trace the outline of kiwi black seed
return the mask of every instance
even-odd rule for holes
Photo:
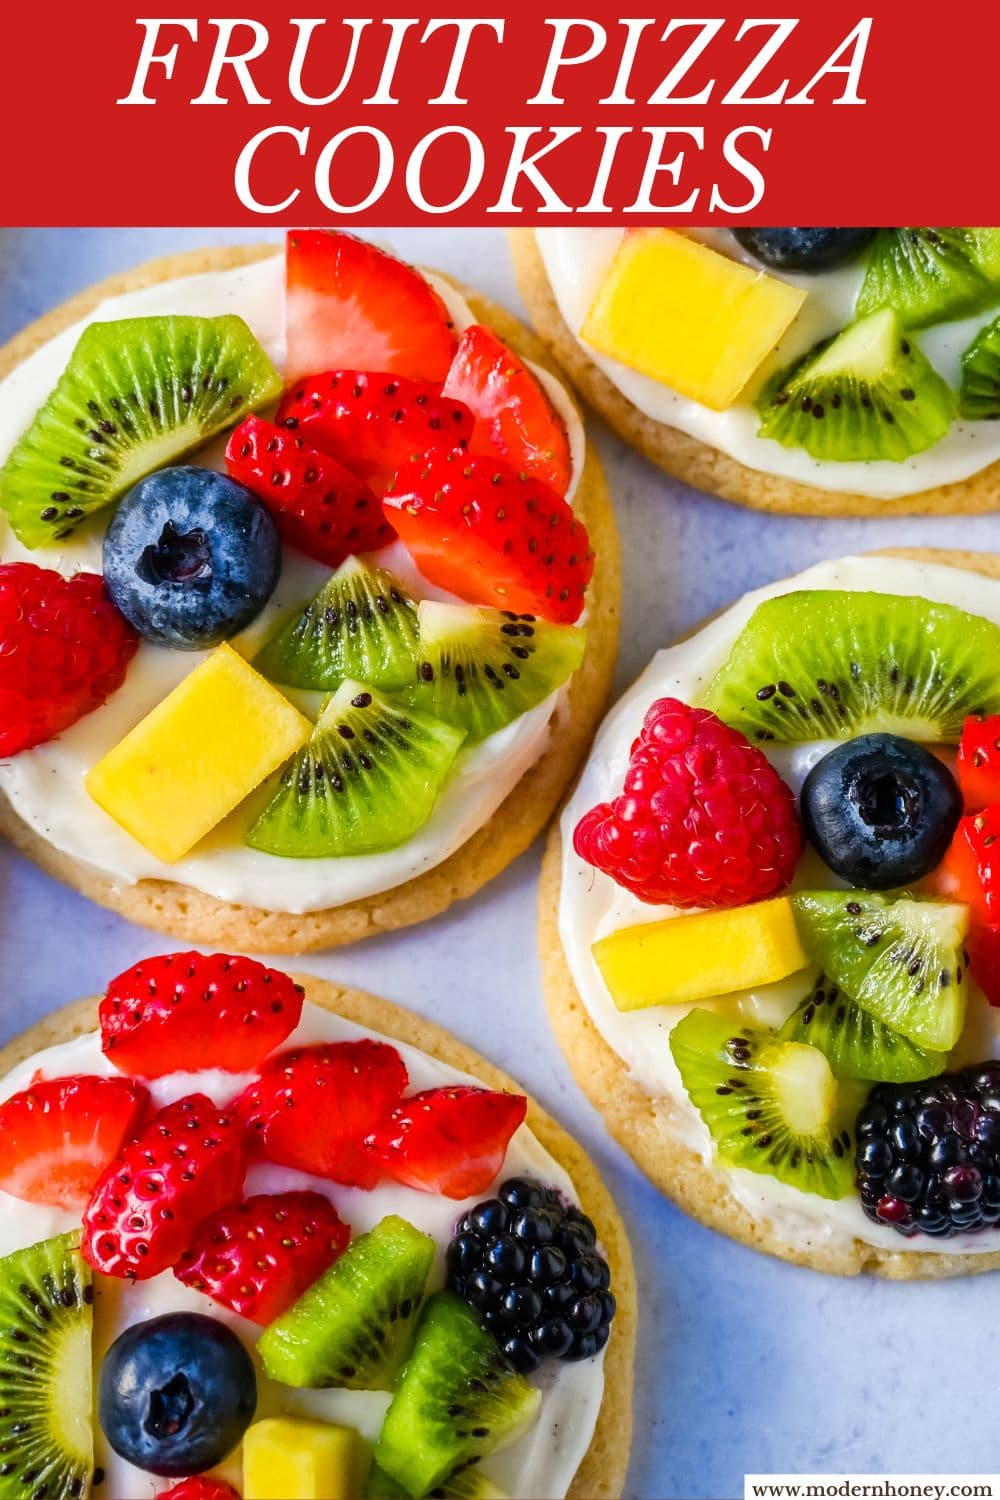
[[[971,314],[1000,302],[1000,230],[969,228],[899,228],[879,230],[871,250],[855,309],[859,317],[883,308],[892,308],[906,327],[921,327]]]
[[[922,1080],[940,1072],[946,1064],[946,1053],[922,1049],[859,1006],[833,982],[821,975],[810,991],[781,1028],[779,1035],[784,1040],[808,1043],[824,1052],[836,1077],[900,1083]]]

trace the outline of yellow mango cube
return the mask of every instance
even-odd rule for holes
[[[351,1428],[300,1418],[279,1417],[262,1419],[250,1426],[243,1437],[243,1500],[356,1500],[364,1493],[369,1459],[368,1448],[358,1432]]]
[[[581,328],[581,339],[597,351],[716,411],[729,408],[793,321],[807,293],[773,276],[740,263],[683,234],[667,229],[651,228],[627,232]]]
[[[807,967],[810,961],[799,938],[791,903],[787,896],[739,908],[709,911],[621,929],[593,944],[593,955],[618,1009],[626,1011],[667,1004],[689,1004],[778,981]]]
[[[91,797],[117,822],[156,857],[170,863],[181,858],[308,740],[313,725],[229,645],[220,645],[87,774],[85,785]]]

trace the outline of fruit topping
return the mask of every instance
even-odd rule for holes
[[[782,1040],[806,1043],[820,1049],[827,1057],[833,1072],[839,1078],[907,1082],[929,1077],[941,1070],[946,1060],[946,1053],[925,1050],[863,1009],[835,984],[821,975],[811,991],[784,1023],[778,1034]]]
[[[644,901],[684,907],[731,907],[765,899],[783,890],[791,879],[803,844],[793,794],[759,750],[705,709],[692,708],[674,698],[654,701],[632,746],[622,794],[609,803],[598,804],[584,815],[574,832],[575,853]]]
[[[572,478],[572,458],[565,424],[553,405],[540,380],[493,331],[477,323],[464,330],[442,394],[456,399],[472,412],[475,422],[468,451],[477,455],[503,458],[517,471],[540,480],[564,496]]]
[[[267,1417],[253,1424],[244,1435],[242,1448],[244,1500],[355,1500],[366,1492],[365,1482],[369,1463],[369,1449],[355,1429],[298,1417]]]
[[[388,1176],[408,1187],[457,1199],[465,1198],[486,1190],[502,1168],[511,1137],[524,1120],[528,1101],[522,1096],[459,1085],[426,1090],[403,1099],[369,1140],[378,1164]]]
[[[806,836],[831,870],[850,884],[867,890],[888,890],[915,883],[936,868],[947,849],[962,812],[962,800],[957,783],[943,762],[919,745],[895,735],[869,734],[842,744],[819,760],[808,774],[801,792],[801,814]]]
[[[195,1071],[201,1065],[236,1073],[257,1068],[295,1029],[301,1016],[303,990],[289,976],[249,958],[223,954],[205,955],[194,951],[145,958],[111,982],[99,1008],[102,1051],[122,1070],[149,1079],[176,1072]]]
[[[494,1484],[477,1466],[453,1473],[430,1493],[437,1500],[509,1500],[507,1493]],[[410,1500],[409,1492],[374,1463],[371,1468],[366,1492],[366,1500]]]
[[[0,1189],[21,1200],[71,1211],[83,1210],[100,1175],[137,1128],[147,1102],[147,1090],[130,1080],[95,1076],[72,1076],[39,1080],[0,1103]]]
[[[820,342],[810,352],[767,382],[756,403],[761,420],[757,436],[777,441],[786,447],[803,449],[819,461],[903,461],[935,444],[948,430],[955,412],[955,397],[949,386],[935,371],[889,307],[846,327],[835,339]]]
[[[851,1191],[852,1142],[836,1080],[826,1056],[813,1046],[778,1039],[772,1033],[738,1025],[731,1018],[698,1009],[688,1012],[669,1034],[670,1048],[686,1090],[712,1136],[719,1160],[726,1165],[771,1175],[797,1189],[837,1200]]]
[[[597,351],[711,409],[723,411],[730,407],[790,326],[806,299],[805,291],[745,265],[688,236],[668,229],[648,228],[625,234],[580,330],[580,338]]]
[[[537,479],[521,474],[504,461],[439,451],[419,461],[402,466],[383,502],[385,510],[425,579],[469,602],[536,615],[561,623],[574,623],[582,613],[585,591],[593,574],[594,558],[585,527],[562,496]]]
[[[996,229],[958,228],[899,228],[878,230],[856,305],[858,316],[883,308],[893,308],[905,326],[921,327],[981,311],[1000,300],[1000,232]]]
[[[1000,714],[980,715],[967,718],[963,727],[956,760],[956,771],[966,810],[976,812],[1000,801]]]
[[[764,228],[752,227],[732,231],[740,245],[765,264],[779,271],[817,273],[834,268],[855,259],[872,241],[876,230],[869,228]]]
[[[84,571],[68,579],[30,563],[0,563],[0,756],[7,758],[52,738],[104,703],[120,686],[139,643],[136,635],[108,599],[101,577]]]
[[[93,1293],[90,1271],[78,1252],[78,1234],[69,1234],[39,1243],[0,1259],[0,1431],[3,1494],[25,1500],[44,1495],[45,1500],[75,1500],[90,1493],[94,1470],[92,1414],[92,1357]]]
[[[196,1223],[240,1197],[245,1169],[241,1126],[234,1113],[218,1109],[204,1094],[192,1094],[161,1108],[107,1166],[97,1182],[83,1216],[83,1255],[102,1274],[142,1281],[174,1266],[187,1246]]]
[[[185,855],[309,738],[313,726],[230,646],[220,645],[86,774],[85,785],[91,797],[138,842],[163,861],[174,862]]]
[[[265,853],[292,858],[342,857],[383,851],[407,842],[430,816],[464,738],[464,732],[383,697],[359,681],[346,680],[327,703],[307,744],[283,772],[275,793],[245,837],[249,846]]]
[[[261,1194],[221,1209],[201,1221],[173,1271],[180,1282],[252,1321],[265,1326],[278,1317],[345,1251],[351,1234],[326,1197],[313,1191],[290,1191],[277,1194]]]
[[[442,299],[418,271],[348,232],[315,230],[289,232],[286,242],[286,294],[287,378],[292,381],[337,364],[363,370],[378,370],[418,380],[444,382],[456,348],[456,334]]]
[[[123,499],[111,521],[103,543],[104,580],[112,601],[142,637],[159,645],[186,650],[203,650],[237,634],[256,618],[275,589],[281,569],[281,544],[269,511],[244,486],[212,470],[187,466],[163,469],[140,481]]]
[[[867,1217],[908,1237],[918,1233],[946,1237],[980,1230],[1000,1224],[1000,1064],[991,1061],[900,1087],[884,1083],[873,1089],[857,1118],[857,1189]]]
[[[235,1105],[246,1130],[248,1148],[253,1154],[294,1169],[365,1189],[374,1187],[382,1173],[365,1141],[399,1103],[408,1084],[407,1070],[397,1050],[386,1043],[367,1039],[293,1049],[269,1060]]]
[[[706,693],[705,705],[756,742],[787,742],[848,738],[874,731],[886,731],[929,743],[958,743],[966,716],[1000,709],[1000,628],[984,618],[917,597],[860,591],[812,590],[782,595],[759,604]]]
[[[287,1385],[307,1388],[341,1386],[359,1390],[392,1390],[396,1373],[407,1354],[435,1252],[434,1241],[397,1216],[390,1216],[353,1241],[342,1257],[263,1333],[257,1347],[268,1376]]]
[[[594,959],[618,1009],[626,1011],[664,1004],[691,1003],[774,983],[809,966],[809,960],[800,940],[790,899],[782,897],[728,910],[716,910],[657,922],[623,927],[598,940],[593,946]]]
[[[1000,805],[994,804],[979,812],[962,818],[942,863],[926,884],[934,893],[965,903],[970,910],[971,926],[966,943],[970,975],[992,1005],[1000,1007]]]
[[[175,1312],[130,1325],[112,1344],[101,1366],[97,1415],[111,1449],[137,1467],[162,1476],[192,1475],[216,1466],[236,1448],[254,1416],[258,1387],[252,1359],[236,1335],[217,1319],[195,1313]]]
[[[962,355],[961,366],[962,373],[959,394],[959,415],[966,420],[995,420],[1000,417],[1000,316],[979,331]]]
[[[184,1478],[162,1495],[161,1500],[242,1500],[237,1491],[224,1481],[204,1475],[196,1475]]]
[[[0,504],[21,542],[32,548],[64,540],[88,517],[119,498],[141,478],[188,453],[247,414],[281,395],[281,380],[244,321],[237,317],[160,316],[90,324],[83,332],[58,383],[0,472]]]
[[[546,1359],[575,1360],[593,1357],[606,1345],[616,1308],[608,1263],[598,1248],[594,1224],[574,1205],[566,1205],[556,1192],[531,1179],[511,1178],[499,1188],[497,1197],[478,1204],[459,1219],[447,1254],[449,1285],[486,1322],[509,1362],[523,1373],[531,1373]]]

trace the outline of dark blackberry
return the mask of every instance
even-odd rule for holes
[[[989,1062],[908,1085],[879,1084],[872,1091],[857,1118],[856,1185],[866,1216],[908,1237],[920,1233],[943,1237],[1000,1226],[1000,1062]]]
[[[530,1179],[513,1177],[501,1186],[496,1197],[474,1206],[458,1223],[447,1253],[449,1285],[483,1317],[510,1363],[522,1373],[531,1373],[546,1359],[578,1360],[595,1356],[606,1344],[616,1307],[607,1260],[598,1248],[595,1226],[577,1206],[564,1203],[556,1191]]]

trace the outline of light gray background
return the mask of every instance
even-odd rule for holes
[[[628,1490],[631,1500],[742,1496],[744,1472],[981,1472],[999,1469],[996,1415],[1000,1378],[989,1330],[1000,1309],[1000,1280],[996,1276],[927,1285],[835,1280],[768,1260],[688,1221],[645,1182],[577,1090],[546,1026],[535,946],[537,846],[481,894],[433,923],[348,950],[301,960],[301,968],[366,987],[434,1018],[505,1067],[586,1144],[614,1191],[633,1237],[641,1301],[633,1454]],[[624,553],[624,612],[618,683],[623,688],[661,645],[743,591],[827,557],[896,544],[1000,548],[1000,518],[822,521],[762,516],[714,501],[669,481],[593,423],[616,500]],[[0,1033],[5,1039],[70,998],[102,989],[108,978],[143,955],[176,946],[85,902],[4,848],[0,854]],[[153,256],[212,243],[263,238],[254,232],[163,230],[0,230],[0,340],[87,284]],[[409,258],[450,271],[515,309],[519,304],[502,233],[449,228],[379,232]]]

